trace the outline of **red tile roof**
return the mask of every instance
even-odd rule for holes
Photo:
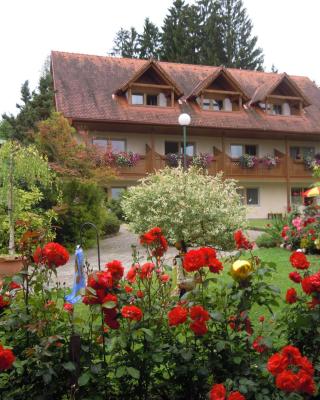
[[[129,106],[123,97],[113,94],[133,77],[140,70],[146,65],[146,60],[118,58],[58,52],[52,52],[52,68],[57,110],[73,120],[91,120],[117,122],[127,122],[140,124],[177,125],[178,117],[182,110],[189,113],[192,120],[191,125],[199,127],[250,130],[256,130],[311,133],[320,133],[320,91],[308,77],[294,76],[289,77],[297,87],[308,99],[311,105],[305,108],[302,116],[277,116],[269,115],[255,108],[250,108],[237,112],[213,112],[200,110],[198,106],[192,101],[186,101],[186,97],[206,79],[222,67],[205,66],[162,62],[157,63],[160,67],[185,95],[182,99],[182,104],[176,102],[175,107],[143,107]],[[227,68],[227,70],[247,95],[251,98],[257,95],[257,91],[267,91],[279,78],[279,74]]]

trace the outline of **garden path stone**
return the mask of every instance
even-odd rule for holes
[[[111,261],[116,259],[121,261],[127,270],[130,268],[132,260],[132,250],[131,245],[137,246],[137,250],[141,256],[144,256],[144,249],[139,244],[139,240],[137,235],[129,231],[127,225],[122,224],[119,232],[117,235],[100,240],[101,265],[101,269],[103,269],[106,262]],[[61,284],[65,283],[67,287],[72,287],[74,276],[74,255],[71,255],[69,263],[62,267],[58,268],[58,279]],[[93,270],[98,270],[97,252],[96,247],[85,251],[85,256]],[[178,253],[174,247],[169,247],[169,248],[165,256],[166,263],[171,265],[173,257]],[[255,240],[262,233],[258,231],[249,231],[248,233],[250,240]],[[230,252],[221,252],[221,256],[232,254]]]

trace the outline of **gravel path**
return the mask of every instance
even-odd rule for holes
[[[127,225],[121,225],[119,233],[116,235],[108,238],[102,239],[100,243],[101,261],[101,268],[103,268],[105,263],[115,259],[120,260],[127,269],[130,267],[132,258],[131,256],[132,252],[131,245],[137,246],[137,250],[142,255],[144,255],[144,250],[139,244],[138,236],[128,230]],[[68,286],[72,286],[74,274],[74,256],[72,256],[70,262],[66,265],[58,269],[58,280],[62,283],[64,283]],[[97,250],[94,248],[85,251],[85,256],[93,269],[98,270]],[[167,252],[165,257],[167,263],[171,264],[173,257],[178,253],[174,247],[170,247]],[[258,231],[249,231],[248,234],[250,239],[254,241],[262,233]]]

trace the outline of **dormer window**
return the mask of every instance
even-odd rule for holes
[[[165,107],[173,107],[175,101],[183,94],[176,84],[157,62],[153,61],[147,61],[139,71],[128,81],[114,93],[120,96],[126,96],[129,105],[138,106]]]
[[[258,104],[259,108],[263,110],[268,114],[273,115],[281,115],[285,116],[296,115],[301,115],[303,108],[311,104],[309,103],[300,89],[292,79],[287,74],[283,74],[278,76],[275,76],[271,82],[267,82],[258,87],[249,105]]]
[[[222,67],[217,69],[214,73],[210,75],[203,81],[199,83],[188,97],[188,99],[196,99],[197,102],[202,110],[209,111],[225,111],[229,112],[241,110],[243,101],[248,101],[249,99],[247,95],[243,91],[236,80],[233,78],[232,74]]]

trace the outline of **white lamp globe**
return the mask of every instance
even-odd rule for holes
[[[191,119],[190,115],[186,113],[183,113],[179,115],[178,121],[181,126],[188,126],[190,124],[191,120]]]

